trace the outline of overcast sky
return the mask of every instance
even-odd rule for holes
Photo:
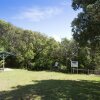
[[[49,36],[51,36],[55,38],[56,40],[60,40],[61,38],[65,37],[69,39],[71,39],[72,38],[71,25],[72,20],[76,17],[78,12],[74,11],[71,6],[71,1],[73,0],[0,0],[0,19],[6,20],[6,21],[11,23],[17,26],[22,28],[41,32]]]

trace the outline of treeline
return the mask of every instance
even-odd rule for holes
[[[78,60],[79,62],[79,68],[90,69],[99,69],[100,67],[100,55],[97,55],[97,57],[95,57],[96,62],[95,64],[92,60],[91,48],[87,47],[80,47],[78,43],[74,40],[69,40],[65,38],[62,39],[61,42],[57,42],[54,38],[48,37],[46,35],[42,34],[39,32],[35,32],[28,30],[24,30],[13,25],[2,20],[0,20],[0,49],[1,53],[3,51],[9,52],[14,54],[16,56],[11,56],[7,57],[6,62],[6,67],[19,68],[24,68],[30,70],[51,70],[54,68],[55,62],[56,62],[60,63],[58,65],[59,70],[70,71],[70,61],[73,60]]]

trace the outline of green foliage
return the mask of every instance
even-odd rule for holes
[[[93,49],[95,46],[94,44],[92,48],[92,46],[93,42],[95,45],[94,41],[92,42],[90,38],[85,36],[87,33],[84,32],[84,38],[79,36],[78,38],[77,35],[81,35],[82,34],[77,34],[77,32],[82,33],[81,26],[83,30],[85,26],[86,27],[87,24],[83,23],[85,24],[80,25],[80,24],[84,18],[83,18],[85,14],[84,13],[80,13],[82,14],[79,14],[80,19],[77,18],[77,19],[73,21],[72,26],[73,24],[73,29],[75,37],[75,40],[69,40],[65,38],[62,39],[61,42],[58,42],[52,38],[40,33],[41,32],[35,32],[28,30],[24,30],[20,28],[16,27],[11,24],[4,21],[0,20],[0,42],[0,50],[10,52],[16,55],[17,56],[10,55],[6,60],[6,65],[7,67],[11,67],[24,68],[30,70],[50,70],[54,68],[55,62],[57,62],[59,63],[59,67],[57,70],[59,69],[59,71],[70,71],[71,67],[70,66],[70,61],[73,60],[78,60],[79,62],[79,68],[92,69],[91,66],[94,61],[95,63],[95,68],[100,69],[96,66],[99,66],[100,60],[99,50],[100,50],[98,47],[94,49],[94,51],[99,51],[95,53],[95,57],[94,57]],[[90,42],[90,45],[89,43],[84,47],[83,48],[81,44],[86,44],[89,38]],[[75,26],[76,24],[77,26],[77,27]],[[78,41],[75,41],[76,40]],[[80,41],[82,42],[79,42]],[[83,43],[84,42],[86,43]]]
[[[84,61],[86,60],[84,59],[88,59],[86,58],[83,59],[80,54],[80,58],[81,62],[85,62],[83,65],[85,65],[86,62],[86,65],[89,64],[91,65],[87,65],[90,66],[91,66],[92,63],[95,68],[97,65],[98,67],[99,63],[97,59],[99,58],[99,57],[100,52],[97,51],[100,51],[100,0],[73,0],[72,2],[72,6],[74,10],[76,10],[80,8],[82,9],[82,12],[79,13],[77,17],[77,18],[74,19],[72,23],[72,26],[73,38],[80,44],[78,45],[85,48],[86,47],[88,47],[90,50],[89,49],[90,55],[89,59],[91,60],[89,60]],[[97,54],[98,56],[96,56]],[[89,63],[90,62],[91,62],[91,63]]]
[[[95,3],[96,0],[72,0],[72,6],[74,10],[76,10],[80,8],[82,8],[84,11],[86,9],[87,5]]]
[[[16,59],[15,57],[16,61],[15,62],[17,61],[16,65],[18,65],[28,69],[33,69],[37,70],[50,69],[50,65],[52,68],[53,63],[58,59],[58,56],[56,52],[59,51],[59,43],[54,40],[53,38],[49,38],[46,36],[38,32],[33,32],[28,30],[24,30],[16,27],[11,24],[4,21],[0,20],[0,27],[1,25],[0,33],[1,37],[0,38],[1,43],[0,46],[3,48],[0,48],[0,49],[4,48],[5,51],[11,52],[15,54],[16,54]],[[8,62],[12,60],[11,56],[10,58],[9,56],[9,60]],[[11,65],[6,65],[9,66]]]
[[[73,3],[76,4],[72,6],[75,7],[77,10],[78,8],[76,6],[78,5],[80,8],[80,5],[83,10],[82,12],[78,14],[77,18],[74,19],[72,23],[72,27],[73,35],[74,39],[80,43],[80,45],[83,45],[81,46],[88,44],[93,46],[96,47],[96,46],[99,47],[98,43],[99,45],[100,43],[100,27],[99,29],[100,25],[100,19],[99,21],[100,17],[100,12],[99,14],[100,10],[100,0],[90,0],[86,1],[86,0],[85,1],[77,0],[73,0]],[[81,6],[82,5],[84,6]]]

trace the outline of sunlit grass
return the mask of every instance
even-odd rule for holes
[[[35,99],[38,100],[53,100],[51,99],[55,100],[59,99],[60,100],[66,100],[66,98],[69,100],[74,100],[74,98],[77,98],[74,93],[76,91],[77,94],[75,94],[80,96],[83,95],[83,99],[82,97],[80,98],[81,100],[85,99],[90,100],[91,97],[91,100],[92,100],[98,99],[100,94],[100,92],[97,90],[100,89],[100,76],[92,75],[86,75],[80,74],[82,75],[76,74],[67,74],[55,72],[44,71],[40,71],[36,72],[37,71],[30,71],[17,69],[12,71],[6,72],[0,72],[0,91],[2,96],[3,94],[2,98],[5,98],[5,100],[8,98],[8,100],[16,98],[23,98],[26,100],[26,98],[29,98],[33,100]],[[92,98],[93,93],[94,93],[94,99]],[[88,94],[89,91],[90,93]],[[94,90],[95,88],[95,92]],[[86,87],[86,90],[85,89]],[[70,90],[71,89],[73,90]],[[71,92],[73,93],[70,93]],[[86,95],[85,93],[86,92]],[[53,93],[55,94],[52,94]]]

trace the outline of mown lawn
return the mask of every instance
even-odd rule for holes
[[[12,71],[6,72],[0,72],[0,100],[100,100],[100,76],[90,75],[65,74],[61,73],[45,71],[37,71],[39,72],[34,71],[20,70],[17,69]]]

